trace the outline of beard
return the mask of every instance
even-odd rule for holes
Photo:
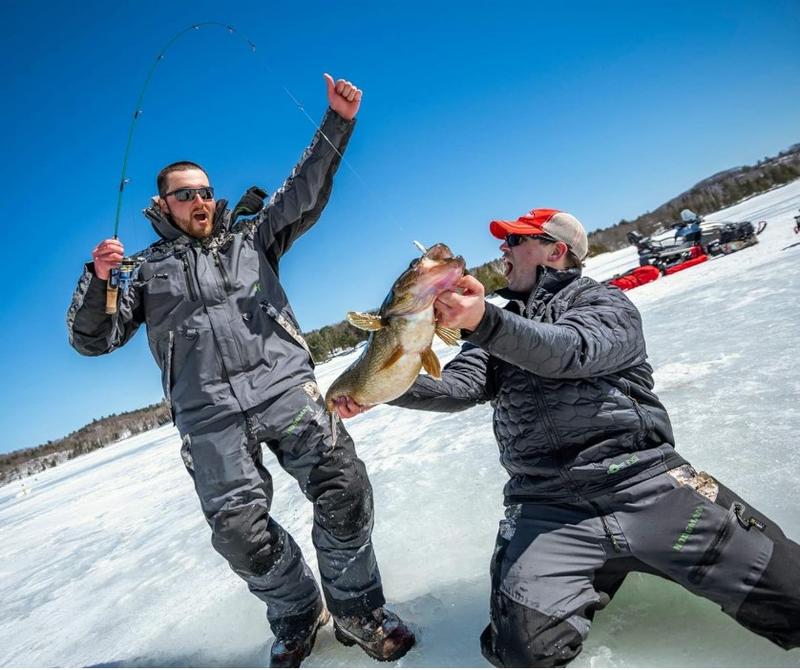
[[[188,217],[179,216],[173,211],[168,212],[177,227],[189,236],[201,239],[207,237],[211,234],[213,227],[216,202],[209,202],[192,209]]]

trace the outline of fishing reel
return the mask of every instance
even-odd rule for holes
[[[118,294],[121,289],[123,296],[129,290],[136,265],[136,259],[132,257],[124,257],[117,268],[112,268],[107,286],[106,299],[106,307],[105,312],[110,315],[117,313]]]

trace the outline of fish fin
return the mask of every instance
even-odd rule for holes
[[[372,314],[360,312],[348,312],[347,316],[347,320],[350,324],[359,329],[369,331],[377,331],[384,327],[380,316]]]
[[[380,368],[382,370],[386,369],[390,367],[396,363],[402,356],[404,352],[402,346],[398,346]]]
[[[437,326],[436,327],[435,333],[447,344],[452,346],[457,345],[461,335],[460,329],[454,329]]]
[[[441,379],[441,366],[438,357],[430,347],[421,353],[422,361],[422,365],[428,374],[437,379]]]

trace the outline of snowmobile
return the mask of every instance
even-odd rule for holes
[[[640,266],[653,266],[659,269],[663,275],[669,268],[697,256],[696,247],[703,247],[702,238],[699,244],[683,239],[679,240],[656,240],[650,237],[646,237],[636,231],[630,231],[627,235],[628,241],[637,247]]]
[[[758,243],[758,237],[766,227],[767,221],[760,221],[756,227],[751,221],[729,222],[713,222],[700,220],[699,216],[693,223],[697,224],[692,233],[684,232],[687,225],[686,217],[682,222],[671,225],[677,231],[672,239],[656,239],[646,237],[635,231],[630,231],[627,236],[629,242],[637,247],[640,265],[652,265],[659,268],[664,275],[669,270],[688,261],[695,260],[701,255],[716,256],[735,252]]]
[[[717,239],[710,242],[705,248],[712,257],[722,254],[729,254],[754,245],[758,243],[758,237],[766,227],[767,221],[761,221],[756,225],[749,221],[739,222],[721,222],[708,224],[716,235]]]
[[[671,225],[676,232],[671,238],[663,236],[659,239],[644,236],[636,231],[630,231],[627,235],[628,242],[637,247],[640,266],[616,275],[606,282],[625,290],[653,281],[661,275],[669,275],[705,262],[711,257],[729,254],[758,243],[758,237],[766,227],[767,221],[760,221],[756,227],[751,221],[731,222],[713,222],[705,221],[690,210],[682,210],[681,221]]]

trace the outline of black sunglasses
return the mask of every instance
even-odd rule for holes
[[[505,241],[510,248],[518,246],[526,239],[537,239],[544,243],[554,243],[558,241],[544,234],[527,235],[521,234],[511,233],[506,236]]]
[[[214,195],[214,189],[210,186],[205,187],[193,188],[180,188],[165,194],[164,197],[172,195],[177,200],[181,202],[186,202],[194,199],[196,195],[200,195],[201,199],[206,200],[211,200]]]

